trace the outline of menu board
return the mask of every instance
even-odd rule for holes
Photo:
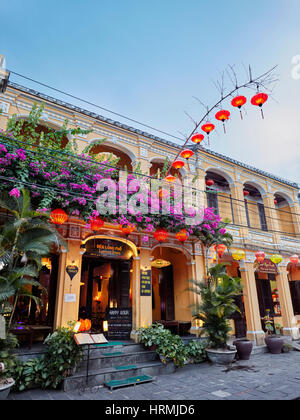
[[[132,330],[132,308],[109,308],[106,312],[106,318],[108,322],[108,331],[106,334],[109,339],[116,339],[114,340],[121,339],[126,340],[130,339],[130,334]]]
[[[141,270],[140,275],[140,296],[151,296],[152,294],[152,285],[151,270]]]
[[[107,341],[103,334],[96,334],[82,333],[78,333],[74,335],[74,338],[76,342],[78,345],[97,344],[107,343]]]

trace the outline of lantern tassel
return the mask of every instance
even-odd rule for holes
[[[226,130],[225,123],[223,121],[224,134],[226,134]]]
[[[243,117],[241,109],[240,112],[241,120],[243,120]]]
[[[264,115],[262,107],[261,110],[262,119],[264,119]]]

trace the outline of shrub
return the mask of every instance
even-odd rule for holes
[[[192,363],[197,363],[195,364],[201,363],[207,360],[207,356],[206,352],[207,342],[206,340],[192,340],[186,345],[187,354]]]

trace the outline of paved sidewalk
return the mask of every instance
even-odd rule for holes
[[[172,374],[158,377],[154,382],[111,391],[106,388],[101,388],[65,393],[61,391],[49,391],[35,390],[11,394],[9,400],[124,400],[216,400],[291,400],[300,398],[300,352],[292,351],[293,352],[277,355],[272,355],[268,353],[255,355],[248,361],[240,361],[233,364],[231,370],[226,367],[213,365],[206,363],[199,365],[188,365]]]

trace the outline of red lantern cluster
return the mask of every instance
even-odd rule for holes
[[[62,225],[67,222],[68,218],[68,216],[64,210],[62,209],[56,209],[51,212],[50,217],[51,222],[56,225]]]
[[[255,255],[257,261],[261,264],[265,259],[265,253],[262,251],[258,251]]]
[[[92,231],[97,232],[101,230],[104,225],[104,221],[99,217],[93,217],[89,220],[91,228]]]
[[[161,228],[159,228],[154,232],[154,236],[157,241],[161,243],[165,242],[167,239],[169,234],[168,233],[165,229]]]
[[[217,253],[219,258],[222,258],[226,249],[226,246],[223,244],[218,244],[220,245],[216,245],[214,248],[216,252]]]
[[[121,224],[120,228],[124,235],[125,234],[127,236],[131,234],[131,233],[135,231],[136,228],[135,225],[134,225],[130,223],[122,225]]]
[[[180,229],[182,230],[176,234],[176,236],[177,240],[183,243],[187,240],[189,236],[188,232],[184,229]]]

